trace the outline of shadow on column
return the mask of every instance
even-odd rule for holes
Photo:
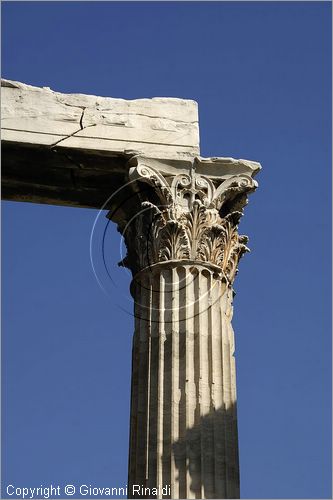
[[[172,450],[178,475],[175,479],[179,486],[179,498],[239,498],[239,467],[237,421],[236,405],[226,409],[212,410],[209,414],[195,419],[198,423],[185,431],[183,437],[173,444]],[[171,457],[164,457],[166,461]]]

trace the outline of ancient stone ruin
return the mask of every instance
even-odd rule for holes
[[[134,301],[135,326],[133,346],[128,497],[137,498],[239,498],[239,474],[234,346],[234,334],[231,323],[233,311],[233,284],[240,259],[247,251],[247,237],[238,233],[238,227],[248,196],[258,187],[254,178],[261,168],[258,162],[228,158],[201,158],[199,148],[198,110],[195,101],[170,98],[127,100],[76,94],[68,95],[3,79],[2,84],[2,199],[108,210],[108,217],[117,224],[125,239],[128,251],[121,263],[132,271],[131,291]],[[139,494],[135,484],[142,487]]]

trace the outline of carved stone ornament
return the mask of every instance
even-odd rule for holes
[[[218,266],[229,283],[233,283],[240,257],[249,250],[246,245],[248,237],[238,234],[238,224],[247,201],[247,195],[256,189],[257,183],[252,177],[259,168],[253,168],[253,172],[234,174],[229,169],[228,174],[220,177],[203,175],[196,172],[196,161],[191,163],[187,173],[178,173],[174,168],[171,174],[163,172],[151,165],[147,159],[138,158],[135,165],[129,169],[129,178],[135,187],[138,199],[135,216],[119,225],[119,229],[122,233],[128,250],[127,255],[120,264],[131,269],[133,275],[144,269],[161,262],[180,260],[200,261]],[[206,171],[210,169],[205,165]]]

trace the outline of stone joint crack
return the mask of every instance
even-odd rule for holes
[[[85,129],[96,126],[96,124],[86,125],[88,126],[83,126],[83,124],[84,114],[86,109],[85,106],[82,110],[82,112],[79,123],[80,127],[81,128],[68,135],[67,136],[60,139],[50,146],[51,149],[58,145],[62,142],[74,136],[78,133]]]

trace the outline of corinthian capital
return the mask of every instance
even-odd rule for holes
[[[257,183],[253,178],[261,168],[259,163],[227,158],[205,158],[197,157],[191,161],[167,163],[137,156],[129,161],[129,184],[133,195],[130,214],[123,213],[122,219],[118,216],[118,226],[124,237],[128,250],[128,254],[121,264],[131,269],[134,275],[138,272],[155,264],[170,261],[189,261],[210,264],[231,284],[234,280],[239,260],[248,249],[246,245],[248,238],[238,234],[238,224],[247,201],[248,194],[256,189]]]

